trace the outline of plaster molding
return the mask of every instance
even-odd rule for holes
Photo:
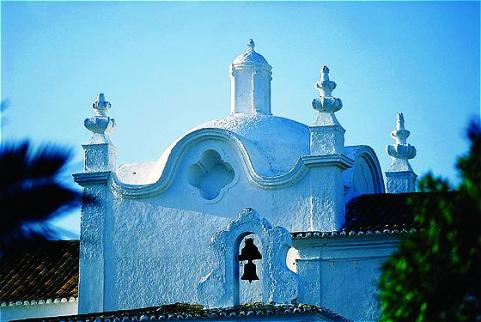
[[[178,141],[172,150],[169,156],[160,178],[153,184],[141,185],[135,185],[122,183],[114,172],[110,177],[109,184],[114,194],[129,198],[143,198],[161,193],[168,189],[173,181],[184,156],[191,147],[203,141],[211,140],[229,143],[238,156],[244,162],[241,162],[249,180],[253,184],[264,189],[278,189],[292,185],[302,179],[310,168],[334,166],[343,170],[353,166],[353,161],[346,156],[341,154],[325,155],[310,155],[300,156],[294,166],[289,172],[276,176],[263,176],[258,174],[255,170],[248,153],[242,142],[233,133],[223,129],[213,128],[204,128],[191,132]]]
[[[380,164],[375,152],[371,147],[364,145],[357,146],[350,146],[345,148],[346,155],[354,161],[354,165],[350,168],[343,172],[344,183],[346,184],[345,189],[345,197],[346,203],[351,199],[362,194],[374,194],[385,193],[385,185]],[[357,181],[364,182],[364,185],[360,185]],[[358,179],[356,182],[356,175]]]
[[[73,174],[74,181],[78,184],[85,187],[85,186],[99,184],[107,184],[109,180],[109,178],[112,172],[110,171],[105,171],[101,172],[93,172],[79,173]]]
[[[217,265],[209,274],[202,278],[198,285],[198,293],[199,299],[203,299],[209,307],[239,305],[239,288],[237,255],[239,251],[239,246],[245,236],[253,233],[261,239],[262,259],[260,264],[262,271],[262,302],[266,304],[271,303],[291,303],[297,296],[299,282],[297,274],[288,269],[286,262],[287,254],[292,242],[288,231],[282,227],[273,227],[265,218],[261,219],[255,210],[248,208],[241,211],[236,219],[229,224],[226,230],[216,233],[211,240],[211,246],[214,251]]]
[[[335,261],[358,260],[367,260],[377,258],[389,257],[391,253],[397,249],[399,243],[402,239],[402,235],[398,234],[392,235],[387,234],[385,235],[339,236],[336,238],[329,238],[303,239],[293,240],[293,244],[299,251],[299,255],[302,260],[316,260]]]

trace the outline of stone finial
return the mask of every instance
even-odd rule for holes
[[[253,51],[254,51],[255,43],[253,40],[254,39],[250,39],[247,45],[248,49],[248,50]]]
[[[96,101],[92,104],[92,108],[99,114],[97,115],[106,116],[106,112],[111,108],[111,106],[110,102],[106,101],[105,102],[105,97],[104,93],[99,93],[97,96]]]
[[[395,170],[400,171],[413,171],[408,161],[409,159],[413,159],[416,155],[416,151],[415,147],[411,145],[406,143],[406,141],[410,134],[410,131],[406,130],[404,126],[404,118],[403,113],[397,113],[396,129],[391,132],[391,136],[395,141],[395,145],[388,145],[386,149],[388,154],[393,160],[390,167],[389,171]]]
[[[104,93],[98,93],[96,100],[92,105],[92,107],[96,113],[95,116],[85,119],[84,125],[87,129],[93,133],[90,144],[103,143],[110,143],[110,139],[109,135],[111,131],[115,126],[115,120],[106,115],[111,106],[110,102],[106,101]]]
[[[314,99],[312,102],[312,107],[318,111],[318,116],[313,126],[309,126],[310,132],[310,155],[323,155],[342,154],[344,147],[344,135],[345,131],[336,118],[335,113],[341,109],[343,105],[341,100],[332,96],[332,92],[336,87],[336,83],[329,79],[329,69],[327,66],[323,66],[321,73],[320,80],[316,83],[316,87],[319,91],[319,97]]]
[[[315,98],[312,102],[312,107],[321,113],[334,113],[340,110],[343,105],[341,99],[332,96],[332,91],[336,88],[337,84],[329,79],[329,70],[327,66],[323,66],[321,73],[320,81],[316,82],[316,87],[320,92],[319,98]]]
[[[405,129],[404,121],[404,117],[402,113],[398,113],[397,117],[396,128],[391,134],[391,137],[395,140],[395,144],[391,145],[388,145],[386,149],[387,153],[392,159],[390,166],[386,174],[386,191],[389,193],[399,193],[414,192],[416,187],[416,180],[417,176],[414,172],[408,160],[413,159],[416,155],[416,150],[414,146],[405,143],[411,132]]]

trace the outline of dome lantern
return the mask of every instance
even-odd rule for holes
[[[254,50],[255,44],[251,38],[246,49],[243,53],[236,57],[230,67],[231,89],[231,114],[247,114],[251,115],[260,114],[271,115],[271,67],[263,56]]]

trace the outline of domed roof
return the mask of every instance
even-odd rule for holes
[[[269,65],[266,59],[260,54],[256,52],[255,52],[254,48],[255,44],[253,40],[251,39],[250,39],[247,50],[235,58],[233,62],[234,65],[246,64],[265,65]]]
[[[173,150],[181,140],[190,134],[199,130],[206,129],[217,129],[224,130],[235,136],[242,144],[246,150],[253,167],[257,174],[269,177],[280,175],[289,172],[296,164],[299,157],[300,156],[309,154],[309,128],[304,124],[285,118],[268,115],[232,114],[224,118],[210,121],[200,125],[192,129],[172,143],[163,153],[157,162],[149,165],[149,169],[145,171],[145,178],[139,179],[145,183],[154,183],[159,179]],[[123,175],[123,179],[130,183],[134,183],[133,179]],[[129,164],[129,168],[122,172],[131,172],[131,168]],[[133,165],[135,168],[139,165]]]
[[[192,131],[208,128],[224,129],[236,135],[246,148],[248,152],[254,167],[259,174],[268,176],[277,175],[287,172],[292,169],[295,165],[299,156],[309,154],[309,127],[303,124],[286,118],[269,115],[255,114],[257,115],[241,114],[232,114],[225,118],[207,122],[196,127]]]

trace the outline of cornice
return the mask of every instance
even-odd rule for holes
[[[97,184],[106,184],[109,180],[110,174],[111,176],[111,171],[104,171],[102,172],[91,172],[79,173],[73,174],[74,181],[80,185],[85,186]]]

